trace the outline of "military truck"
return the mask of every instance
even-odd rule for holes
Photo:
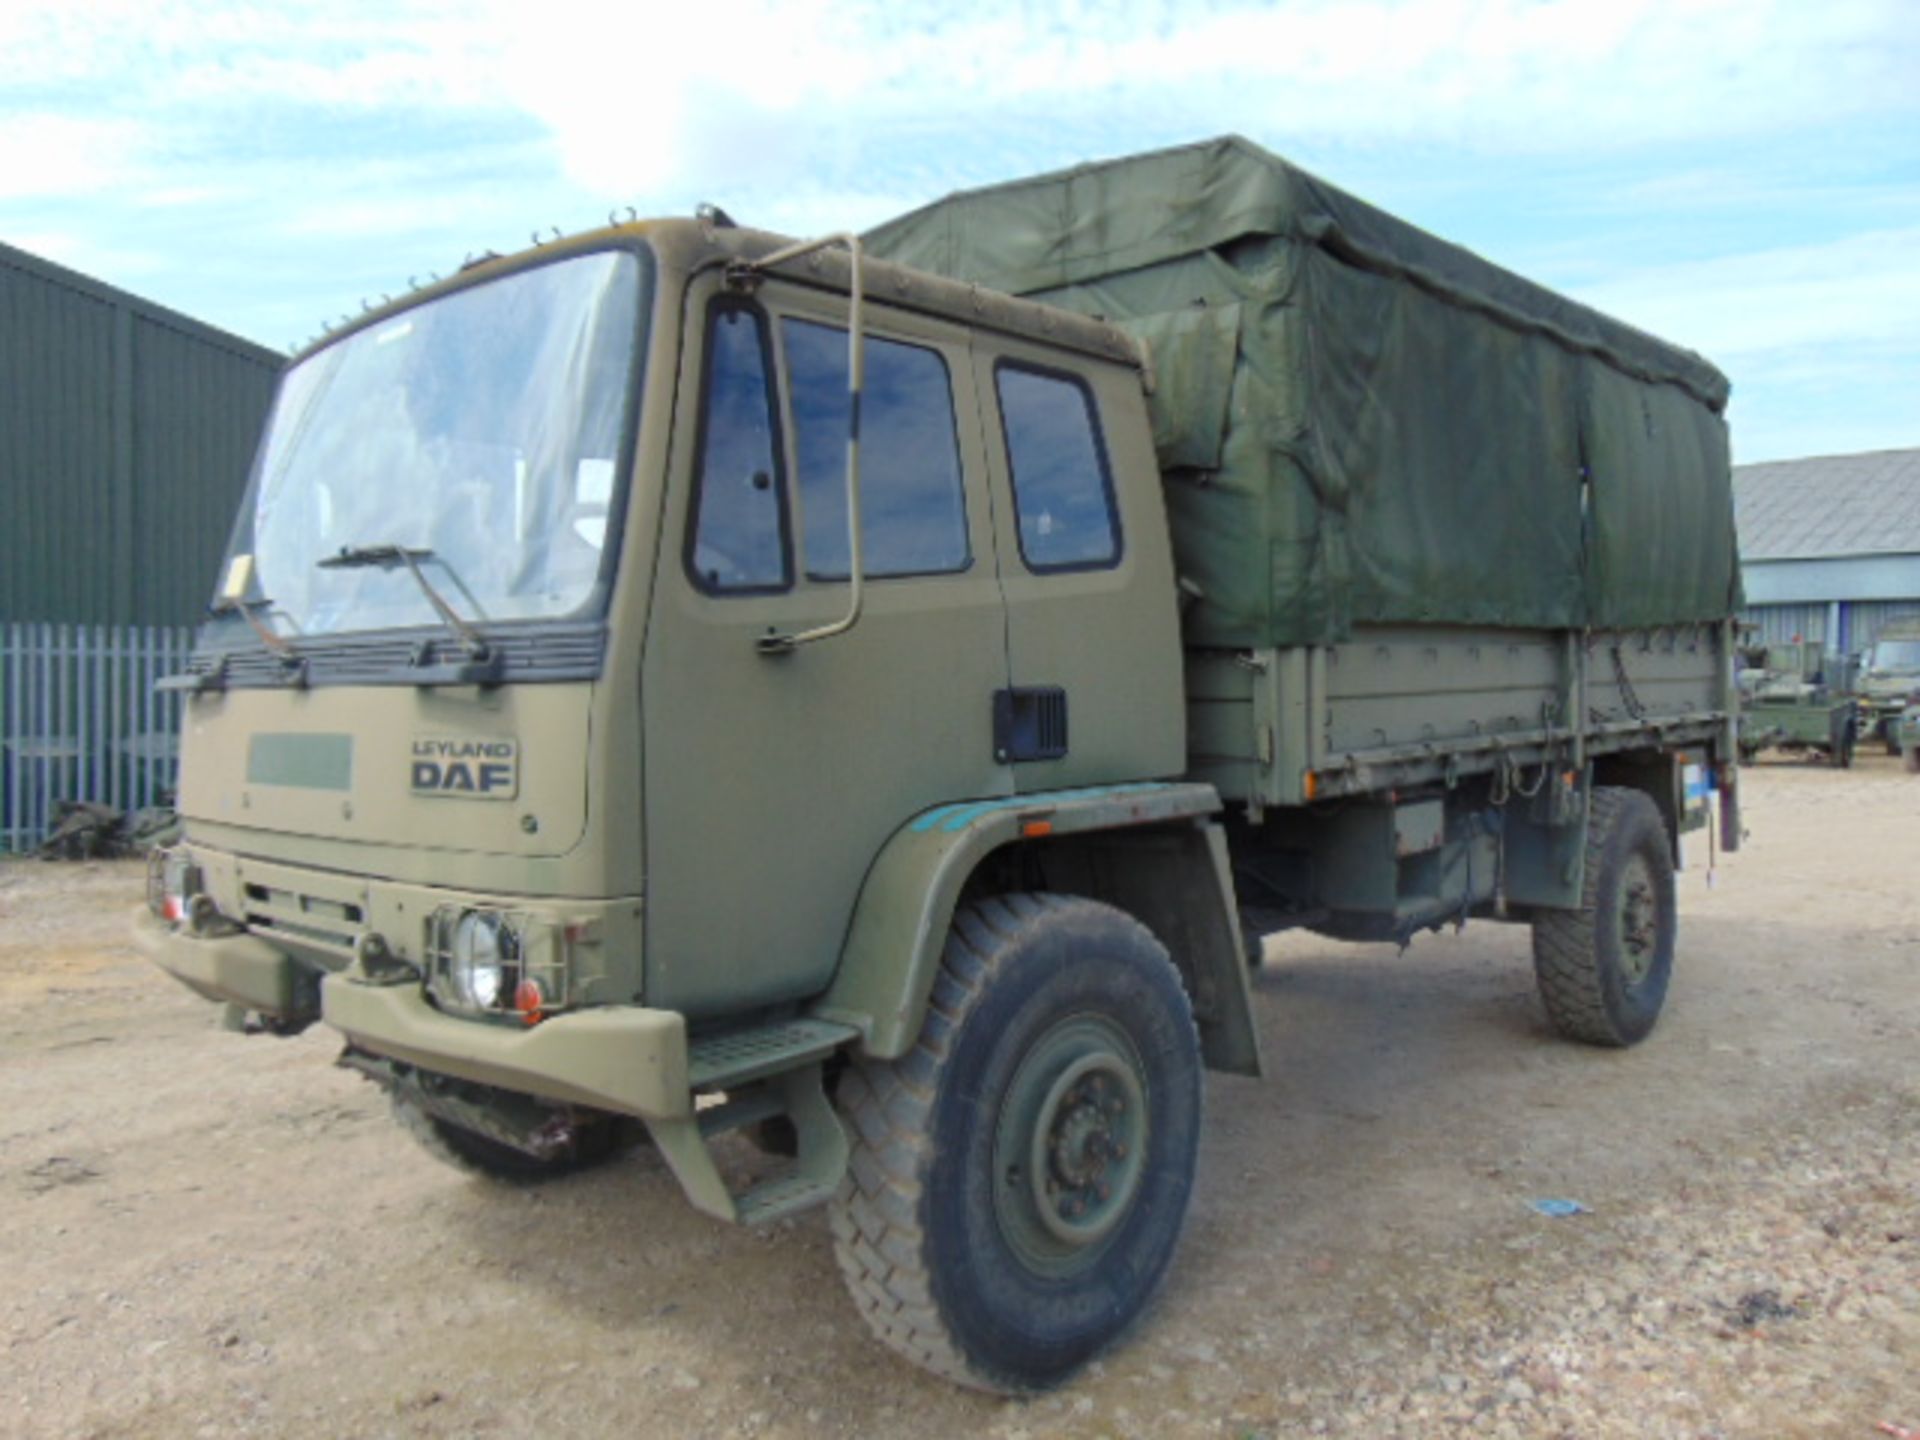
[[[1898,619],[1888,622],[1862,656],[1858,684],[1861,735],[1881,740],[1890,756],[1901,754],[1896,725],[1909,696],[1920,686],[1920,617]]]
[[[1544,291],[1233,138],[953,197],[866,234],[797,243],[705,215],[609,228],[481,263],[343,327],[287,369],[184,691],[183,842],[158,859],[136,932],[160,965],[250,1028],[285,1033],[324,1020],[418,1138],[472,1171],[522,1181],[601,1161],[638,1127],[702,1211],[752,1224],[824,1204],[846,1283],[872,1331],[902,1355],[966,1385],[1014,1391],[1057,1382],[1138,1316],[1170,1264],[1194,1180],[1204,1072],[1261,1073],[1247,940],[1289,927],[1390,942],[1473,917],[1528,924],[1546,1020],[1575,1041],[1627,1047],[1654,1028],[1676,956],[1676,858],[1720,792],[1722,844],[1738,846],[1733,620],[1739,600],[1720,374],[1702,360]]]
[[[1827,761],[1840,769],[1851,767],[1858,730],[1855,702],[1827,683],[1825,649],[1819,642],[1797,640],[1769,645],[1749,642],[1739,648],[1740,752],[1744,764],[1768,749]]]

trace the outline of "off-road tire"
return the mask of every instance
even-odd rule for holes
[[[1670,837],[1654,802],[1639,790],[1597,786],[1592,791],[1580,908],[1538,912],[1532,926],[1532,949],[1539,990],[1551,1023],[1562,1036],[1594,1045],[1620,1047],[1636,1044],[1652,1031],[1663,1005],[1671,976],[1677,928],[1677,909]],[[1653,931],[1650,942],[1624,933],[1622,884],[1646,887],[1643,909]]]
[[[623,1126],[611,1119],[584,1125],[570,1154],[544,1160],[481,1134],[430,1115],[414,1101],[395,1094],[390,1097],[393,1115],[401,1128],[438,1160],[472,1176],[514,1185],[536,1184],[589,1169],[616,1156],[628,1137]]]
[[[1014,894],[964,906],[954,919],[918,1044],[897,1062],[857,1061],[844,1076],[838,1101],[854,1139],[849,1171],[829,1209],[837,1259],[858,1308],[877,1337],[906,1358],[964,1386],[1017,1394],[1056,1383],[1109,1344],[1134,1321],[1156,1291],[1178,1243],[1192,1187],[1201,1105],[1201,1063],[1190,1003],[1163,945],[1131,916],[1094,901],[1046,894]],[[1067,1129],[1104,1114],[1111,1091],[1097,1090],[1091,1107],[1071,1073],[1111,1060],[1138,1066],[1138,1105],[1113,1109],[1115,1117],[1138,1115],[1140,1130],[1102,1132],[1098,1152],[1116,1160],[1118,1201],[1101,1188],[1092,1224],[1108,1227],[1094,1240],[1069,1236],[1059,1257],[1046,1252],[1040,1196],[1053,1187],[1052,1167],[1036,1176],[1005,1160],[1083,1132]],[[1080,1058],[1060,1060],[1065,1036],[1094,1047]],[[1026,1098],[1047,1092],[1027,1127]],[[1074,1204],[1060,1200],[1060,1225]]]

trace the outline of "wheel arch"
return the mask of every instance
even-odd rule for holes
[[[1683,757],[1669,750],[1646,749],[1619,752],[1597,757],[1592,765],[1592,785],[1641,791],[1652,801],[1664,826],[1672,858],[1676,866],[1681,862],[1680,837],[1682,833],[1684,804]]]
[[[882,847],[863,883],[832,985],[810,1011],[860,1029],[864,1054],[890,1060],[908,1053],[920,1033],[949,926],[963,899],[1038,887],[1108,903],[1134,917],[1165,945],[1189,991],[1207,1068],[1258,1076],[1262,1072],[1224,832],[1214,817],[1222,804],[1212,786],[1175,782],[1154,782],[1032,794],[932,808],[908,821]]]

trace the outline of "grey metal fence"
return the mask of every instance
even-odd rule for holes
[[[24,851],[44,839],[59,801],[88,800],[130,810],[157,803],[176,783],[181,699],[155,690],[156,680],[184,668],[194,632],[189,628],[11,624],[0,627],[0,849]]]

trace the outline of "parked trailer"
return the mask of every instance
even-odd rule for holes
[[[409,1129],[445,1158],[485,1174],[538,1179],[604,1158],[637,1123],[703,1211],[755,1223],[825,1203],[847,1284],[874,1333],[904,1356],[967,1385],[1009,1391],[1056,1383],[1130,1324],[1169,1266],[1193,1184],[1204,1068],[1259,1074],[1246,940],[1285,926],[1388,939],[1471,916],[1529,921],[1547,1017],[1576,1040],[1628,1046],[1653,1028],[1675,958],[1677,849],[1720,791],[1723,844],[1738,847],[1732,625],[1739,601],[1719,372],[1358,203],[1242,141],[1226,140],[955,197],[867,235],[796,244],[706,217],[616,227],[481,264],[355,322],[296,361],[283,384],[208,625],[185,672],[184,843],[158,860],[137,935],[164,968],[258,1029],[330,1023]],[[793,1159],[744,1192],[729,1185],[707,1144],[734,1131]]]

